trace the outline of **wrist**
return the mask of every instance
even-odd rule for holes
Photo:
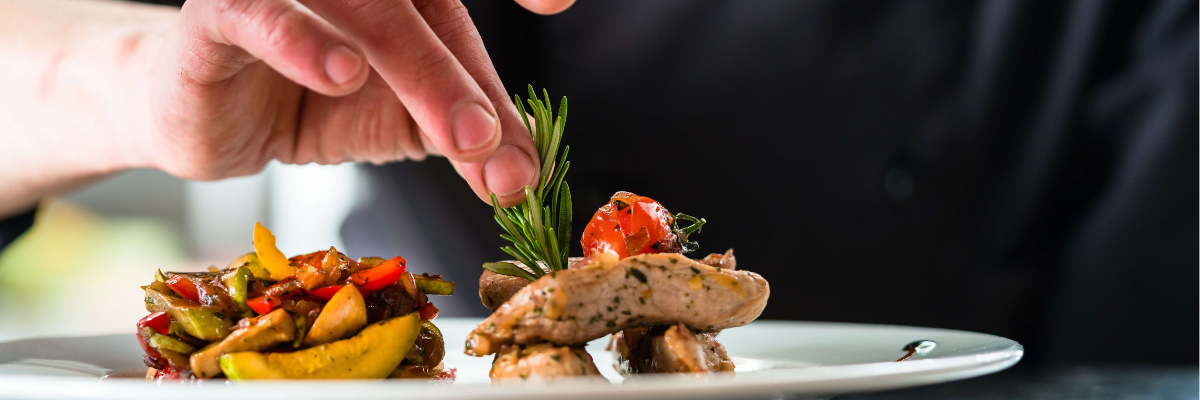
[[[146,73],[153,40],[147,40],[170,23],[160,8],[155,19],[139,14],[136,21],[125,20],[94,10],[91,15],[81,16],[70,8],[56,9],[56,1],[17,3],[18,7],[29,5],[33,8],[15,10],[21,18],[0,18],[0,60],[0,76],[12,77],[0,83],[0,120],[12,121],[0,135],[0,148],[5,149],[5,157],[0,157],[0,217],[17,213],[37,203],[43,197],[68,191],[118,171],[144,166],[130,137],[145,131]],[[109,7],[119,3],[97,2],[92,4],[71,2],[84,7]]]

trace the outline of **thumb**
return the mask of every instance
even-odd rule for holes
[[[570,7],[574,2],[574,0],[514,0],[519,4],[526,9],[532,12],[543,15],[550,15],[559,13]]]

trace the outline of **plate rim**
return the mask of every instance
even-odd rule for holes
[[[554,384],[476,385],[437,386],[421,382],[388,381],[370,382],[348,380],[336,381],[280,381],[221,383],[177,383],[147,384],[144,380],[133,378],[114,378],[62,377],[0,374],[0,397],[40,398],[139,399],[160,399],[168,391],[174,399],[210,399],[215,395],[233,398],[263,398],[249,393],[278,389],[281,383],[287,383],[289,399],[326,398],[332,393],[355,393],[356,398],[473,398],[485,395],[490,399],[546,399],[572,397],[635,395],[658,398],[691,398],[719,393],[723,396],[755,397],[776,394],[799,395],[830,395],[898,389],[971,378],[1001,371],[1014,365],[1023,358],[1025,348],[1014,340],[995,335],[961,330],[901,325],[845,322],[763,320],[752,323],[756,325],[841,327],[864,329],[893,328],[948,332],[988,337],[1004,345],[986,352],[895,362],[876,362],[841,365],[815,365],[802,368],[809,371],[818,371],[817,377],[788,377],[790,370],[766,370],[732,379],[720,376],[701,377],[669,376],[642,378],[624,383],[600,383],[566,379]],[[21,338],[0,342],[4,345],[31,340],[133,335],[131,332],[95,335],[51,335]],[[180,387],[205,387],[201,390],[179,390]],[[51,384],[60,390],[49,391],[42,389]],[[482,319],[474,318],[454,318],[463,322]],[[820,375],[838,375],[834,378],[820,378]],[[698,380],[705,381],[704,385],[693,384]]]

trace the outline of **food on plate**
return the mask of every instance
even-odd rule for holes
[[[650,327],[629,328],[613,334],[610,346],[614,357],[614,367],[619,372],[626,375],[644,373],[689,372],[695,373],[714,372],[733,372],[734,366],[723,346],[716,339],[716,331],[693,331],[681,322],[674,325],[658,325]]]
[[[573,203],[565,178],[569,146],[556,158],[566,119],[565,97],[554,119],[547,92],[543,102],[530,86],[528,100],[534,122],[524,121],[536,145],[543,167],[536,187],[525,187],[526,202],[510,208],[500,208],[493,194],[495,217],[510,245],[501,248],[515,260],[487,263],[480,279],[480,299],[493,313],[466,338],[466,354],[477,356],[496,354],[491,374],[494,381],[516,378],[525,380],[594,375],[595,365],[582,346],[592,340],[614,333],[614,366],[624,374],[675,372],[704,373],[733,371],[733,363],[715,337],[720,330],[745,325],[757,318],[765,307],[770,293],[768,282],[756,273],[737,270],[732,250],[696,261],[685,256],[699,247],[689,236],[700,231],[706,220],[683,214],[672,214],[656,200],[628,192],[618,192],[593,215],[582,235],[583,258],[569,258]],[[526,115],[519,98],[514,98],[520,111]]]
[[[720,269],[691,260],[680,254],[642,254],[619,260],[614,257],[600,257],[596,262],[547,275],[521,289],[474,330],[466,343],[468,352],[477,355],[493,354],[501,345],[547,342],[561,344],[581,344],[630,327],[683,324],[699,330],[717,330],[745,325],[761,314],[769,294],[768,282],[753,272]]]
[[[454,371],[443,369],[444,343],[440,330],[431,322],[439,312],[427,296],[453,294],[454,284],[435,275],[409,273],[403,257],[386,258],[366,257],[354,260],[333,248],[288,258],[275,247],[275,237],[264,227],[256,223],[253,242],[255,251],[238,258],[225,269],[196,273],[156,273],[155,281],[143,287],[146,309],[152,313],[137,323],[137,337],[144,351],[143,360],[150,369],[146,378],[155,380],[225,378],[233,380],[252,379],[351,379],[426,378],[453,379]]]
[[[600,374],[590,354],[584,348],[568,346],[557,346],[550,343],[541,343],[536,345],[523,346],[511,345],[505,346],[498,351],[489,375],[493,380],[504,380],[516,378],[522,380],[545,381],[560,377],[599,377]]]

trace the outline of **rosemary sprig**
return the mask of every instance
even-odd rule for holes
[[[551,272],[566,269],[571,236],[572,204],[569,185],[563,180],[570,164],[566,159],[570,146],[565,147],[560,156],[558,152],[567,119],[567,97],[562,97],[556,118],[549,102],[551,97],[543,88],[544,101],[539,98],[530,84],[527,102],[533,116],[532,125],[519,97],[514,94],[514,101],[535,144],[541,164],[541,171],[536,188],[525,186],[525,202],[509,208],[501,208],[495,193],[490,194],[496,221],[506,231],[500,236],[512,243],[501,249],[527,267],[523,268],[510,263],[485,263],[483,267],[498,274],[516,276],[532,281]]]

